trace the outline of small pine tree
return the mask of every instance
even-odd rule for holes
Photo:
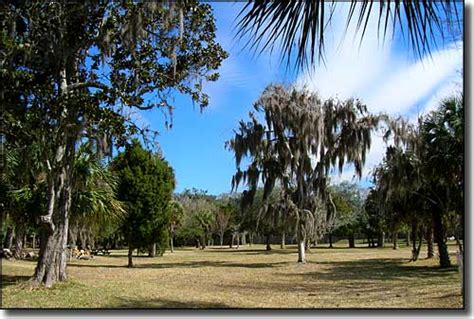
[[[118,155],[112,165],[119,178],[118,196],[121,201],[125,202],[127,213],[122,229],[129,246],[129,257],[128,266],[133,268],[132,255],[133,250],[158,243],[158,248],[163,251],[168,240],[167,230],[171,221],[170,210],[166,208],[170,203],[175,185],[174,172],[167,162],[159,155],[143,149],[138,140],[134,139],[126,148],[124,152]]]

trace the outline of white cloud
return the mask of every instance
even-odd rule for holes
[[[368,24],[367,31],[360,49],[358,36],[351,40],[346,38],[340,42],[343,37],[344,29],[340,27],[330,31],[330,37],[326,37],[326,65],[316,65],[311,72],[307,72],[300,75],[297,81],[297,87],[306,86],[309,90],[318,92],[322,98],[336,97],[343,99],[353,97],[361,99],[368,107],[371,112],[385,112],[392,115],[402,115],[413,120],[417,119],[418,112],[425,113],[433,109],[442,98],[459,88],[460,74],[463,59],[462,42],[458,42],[432,53],[432,56],[413,62],[408,61],[407,50],[397,54],[393,42],[388,36],[383,46],[377,35],[377,19],[371,19]],[[382,159],[387,146],[376,132],[373,136],[372,146],[367,156],[366,164],[364,168],[364,179],[371,175],[372,170]],[[342,173],[333,175],[333,181],[353,181],[353,169],[349,165]],[[348,5],[345,9],[335,13],[335,25],[344,26],[343,20],[346,16]],[[349,29],[347,35],[354,34],[354,29]],[[392,34],[390,29],[386,34]]]
[[[418,116],[426,115],[431,111],[437,108],[442,100],[461,90],[462,90],[462,84],[457,80],[461,80],[457,77],[456,77],[444,84],[438,89],[434,93],[428,101],[419,110],[419,112],[413,112],[410,118],[410,122],[415,122],[418,118]]]
[[[430,94],[435,94],[434,90],[441,84],[452,77],[462,66],[462,46],[458,43],[445,49],[437,51],[430,57],[428,56],[417,62],[409,65],[403,63],[399,63],[392,69],[385,69],[386,78],[379,82],[381,85],[374,83],[372,93],[368,93],[364,100],[367,104],[370,110],[374,112],[380,111],[384,111],[390,114],[404,114],[410,111],[415,104]]]

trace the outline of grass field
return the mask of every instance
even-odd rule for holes
[[[134,258],[136,269],[127,269],[126,251],[114,251],[107,257],[98,256],[92,260],[73,260],[68,267],[69,281],[48,289],[43,288],[31,289],[26,281],[34,273],[35,261],[2,261],[2,308],[36,307],[63,308],[282,308],[461,308],[463,304],[461,290],[461,277],[455,266],[448,269],[438,269],[436,259],[425,260],[426,251],[422,250],[421,260],[409,263],[410,251],[407,246],[397,250],[389,248],[364,248],[346,249],[339,244],[334,248],[313,248],[307,255],[308,263],[304,265],[296,264],[297,255],[295,246],[284,250],[275,247],[271,252],[265,252],[263,246],[242,247],[238,250],[215,247],[201,251],[193,248],[179,249],[173,254],[167,252],[164,256],[154,258],[142,257]],[[455,253],[455,246],[450,246],[450,252]],[[451,259],[454,264],[457,260],[453,255]]]

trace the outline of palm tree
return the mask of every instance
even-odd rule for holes
[[[446,244],[445,224],[443,220],[448,216],[450,211],[454,211],[459,218],[458,222],[462,226],[464,195],[463,191],[464,187],[464,111],[463,96],[454,96],[444,100],[437,110],[430,113],[423,121],[421,128],[421,138],[423,142],[420,152],[420,158],[426,193],[426,198],[431,204],[434,229],[434,236],[438,246],[441,268],[450,266],[450,262]],[[463,252],[463,247],[459,244],[459,250]]]
[[[94,246],[95,238],[100,237],[105,238],[112,234],[117,229],[125,214],[123,203],[116,198],[117,179],[112,173],[97,157],[101,155],[93,151],[90,144],[86,143],[80,147],[74,166],[74,182],[72,198],[71,213],[70,244],[75,245],[78,234],[79,235],[82,248],[85,248],[88,243]]]
[[[337,1],[312,0],[300,1],[285,1],[281,0],[269,1],[258,0],[248,2],[241,11],[239,15],[237,37],[241,39],[248,36],[248,45],[255,50],[273,49],[277,43],[281,43],[282,58],[289,64],[294,50],[296,52],[296,63],[298,67],[306,66],[315,62],[316,52],[319,59],[324,59],[324,41],[328,26],[332,20],[335,8],[342,4]],[[431,52],[431,48],[438,44],[437,35],[444,40],[448,38],[447,30],[457,34],[462,27],[462,18],[459,13],[459,5],[456,0],[432,1],[390,0],[386,1],[364,0],[351,0],[346,19],[346,31],[351,23],[356,23],[356,32],[361,32],[361,42],[365,34],[369,19],[376,14],[378,18],[378,32],[382,31],[384,40],[390,25],[395,30],[400,30],[404,36],[406,31],[408,43],[419,57]]]

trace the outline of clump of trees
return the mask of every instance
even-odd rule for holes
[[[458,243],[459,251],[463,253],[463,206],[464,200],[463,193],[464,181],[463,176],[464,136],[464,108],[462,96],[454,96],[444,100],[438,108],[419,120],[418,125],[410,134],[410,142],[406,148],[396,147],[388,147],[384,160],[374,174],[376,187],[371,193],[369,205],[380,210],[385,217],[386,222],[396,233],[399,226],[403,223],[411,227],[412,253],[413,261],[418,258],[422,240],[425,239],[428,245],[428,257],[433,257],[433,240],[437,243],[440,266],[447,267],[451,266],[446,241],[448,234],[454,235]]]
[[[41,242],[38,262],[32,282],[50,287],[56,282],[66,280],[67,247],[76,182],[74,169],[80,145],[87,141],[95,144],[100,157],[110,155],[113,147],[124,146],[131,136],[138,134],[150,136],[150,132],[134,123],[126,113],[131,109],[161,109],[169,119],[173,108],[170,98],[176,91],[187,95],[202,107],[208,105],[208,97],[202,90],[202,81],[215,81],[218,77],[217,69],[228,54],[215,41],[215,26],[210,5],[194,2],[142,2],[138,3],[105,1],[100,3],[10,2],[0,7],[1,34],[0,39],[1,55],[0,59],[2,84],[0,95],[3,112],[1,120],[4,142],[23,152],[37,146],[41,150],[35,158],[41,165],[41,179],[44,183],[46,202],[44,210],[39,211],[35,221],[40,223]]]

